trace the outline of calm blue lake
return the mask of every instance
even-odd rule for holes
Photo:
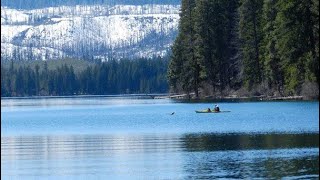
[[[215,103],[184,103],[172,100],[167,100],[100,97],[88,98],[59,98],[37,99],[1,99],[1,177],[5,179],[178,179],[251,178],[269,178],[273,179],[286,178],[296,178],[319,179],[319,102],[261,102],[219,103],[220,109],[232,111],[228,113],[195,113],[195,111],[213,107]]]

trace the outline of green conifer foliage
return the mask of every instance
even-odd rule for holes
[[[239,10],[240,16],[240,30],[241,46],[243,58],[244,72],[244,78],[243,80],[246,87],[250,89],[255,85],[262,83],[262,75],[261,54],[261,49],[260,49],[262,37],[263,37],[262,32],[262,13],[263,1],[259,0],[240,0],[240,6]]]

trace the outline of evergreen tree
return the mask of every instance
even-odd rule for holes
[[[200,84],[200,69],[201,71],[200,62],[196,60],[195,51],[195,29],[194,25],[195,17],[195,7],[196,5],[195,0],[182,0],[181,5],[181,11],[180,16],[178,41],[174,44],[173,51],[173,62],[170,64],[169,77],[170,84],[176,87],[178,80],[181,88],[189,94],[193,90],[195,93],[196,97],[198,97],[198,93]],[[179,72],[178,76],[174,75],[175,72]]]
[[[198,0],[196,6],[196,14],[195,29],[196,33],[195,50],[196,51],[195,55],[201,66],[200,66],[202,71],[200,72],[200,76],[202,79],[209,80],[214,88],[215,86],[215,80],[214,78],[216,73],[213,71],[215,70],[214,65],[212,60],[213,46],[213,39],[210,27],[211,24],[210,21],[212,17],[212,13],[209,6],[209,1],[207,0]]]
[[[264,31],[263,48],[265,49],[263,57],[265,69],[264,70],[264,76],[265,80],[268,85],[268,88],[273,89],[271,88],[276,88],[278,92],[282,95],[283,94],[284,78],[284,74],[283,70],[279,56],[278,48],[276,46],[277,39],[276,32],[276,19],[278,11],[277,8],[277,4],[278,0],[265,0],[263,8],[264,26],[263,33]]]
[[[15,88],[14,94],[17,96],[24,96],[25,94],[24,87],[25,89],[24,76],[24,71],[23,73],[24,69],[21,67],[19,67],[14,83],[15,83],[14,88],[15,86],[14,90]]]
[[[311,17],[310,21],[312,21],[313,25],[312,29],[313,33],[314,34],[310,36],[314,38],[314,42],[312,42],[312,49],[313,47],[312,54],[312,58],[308,65],[309,70],[310,68],[311,76],[313,76],[309,78],[312,82],[312,80],[315,76],[318,87],[319,85],[320,78],[319,73],[319,32],[319,0],[312,0],[311,6],[310,9]]]
[[[35,70],[35,87],[36,95],[39,95],[40,83],[39,84],[40,80],[39,81],[40,76],[39,72],[40,66],[37,64],[36,63]]]
[[[242,45],[241,44],[243,62],[244,70],[244,78],[243,80],[246,87],[250,90],[254,85],[259,85],[262,81],[262,73],[261,52],[260,45],[261,47],[262,31],[262,13],[263,1],[259,0],[240,0],[240,6],[239,10],[240,16],[240,27],[239,25],[240,33],[240,37]]]
[[[181,77],[183,74],[182,75],[183,60],[182,62],[183,49],[181,35],[178,35],[172,47],[172,53],[170,62],[168,68],[168,81],[170,85],[171,88],[175,91],[181,91]]]
[[[226,15],[227,19],[226,24],[226,57],[227,67],[225,76],[227,82],[226,83],[227,86],[233,89],[235,89],[239,88],[239,84],[241,80],[240,78],[241,62],[240,49],[239,26],[239,11],[238,13],[239,5],[239,0],[229,0],[226,2]]]
[[[296,94],[300,94],[302,86],[305,80],[312,81],[316,79],[317,75],[315,74],[319,69],[319,57],[317,57],[317,51],[316,44],[318,40],[314,39],[317,35],[315,32],[316,22],[316,18],[319,22],[319,19],[316,14],[312,13],[312,9],[315,5],[312,0],[297,0],[291,1],[287,0],[283,0],[276,3],[279,10],[276,19],[277,26],[276,30],[277,34],[277,41],[276,45],[279,49],[280,60],[284,69],[286,93],[290,95]]]

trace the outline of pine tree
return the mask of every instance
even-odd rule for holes
[[[320,76],[319,75],[319,0],[312,0],[311,7],[310,6],[311,19],[312,23],[313,21],[313,26],[312,28],[314,41],[312,46],[314,46],[313,54],[312,60],[311,61],[308,65],[308,67],[310,70],[312,74],[312,76],[316,78],[316,81],[319,87]],[[311,79],[312,82],[312,78],[308,78]]]
[[[188,94],[192,91],[194,91],[197,98],[198,96],[198,90],[200,82],[199,83],[200,69],[199,62],[196,61],[195,55],[195,51],[194,47],[195,43],[194,17],[195,4],[195,0],[184,0],[182,1],[181,10],[181,18],[180,31],[181,31],[184,48],[182,59],[183,59],[183,66],[182,68],[184,73],[182,77],[182,88],[186,90]]]
[[[17,72],[17,74],[14,82],[15,84],[15,91],[14,91],[16,94],[16,96],[23,96],[26,94],[24,93],[25,91],[24,87],[25,89],[24,76],[24,71],[22,67],[20,66]]]
[[[262,13],[263,1],[259,0],[241,0],[240,3],[239,14],[240,12],[240,27],[239,25],[240,33],[240,37],[242,45],[242,54],[244,69],[244,78],[243,80],[246,87],[250,90],[253,86],[261,83],[262,79],[262,73],[261,54],[260,50],[262,35],[262,28],[261,24],[262,20]]]
[[[240,54],[240,49],[239,28],[239,11],[238,13],[239,5],[239,0],[229,0],[226,2],[226,34],[227,32],[226,39],[226,47],[227,45],[226,51],[227,67],[225,76],[227,85],[229,87],[235,89],[240,88],[237,84],[241,81],[240,76],[240,68],[241,70],[240,61],[241,61]]]
[[[212,34],[210,31],[210,21],[212,17],[211,10],[210,12],[209,5],[209,1],[207,0],[198,0],[196,5],[196,12],[195,19],[196,17],[195,26],[195,56],[200,65],[201,70],[200,73],[200,78],[207,81],[210,81],[212,86],[215,87],[214,79],[215,75],[214,70],[214,66],[212,60],[212,49],[213,39]]]
[[[212,16],[211,20],[208,21],[210,25],[209,30],[211,32],[212,40],[212,45],[210,49],[212,52],[212,57],[208,60],[212,61],[213,71],[210,81],[211,80],[213,84],[219,87],[220,93],[224,89],[227,81],[227,76],[226,74],[228,66],[227,45],[227,28],[228,24],[227,13],[227,1],[209,1],[209,5]]]
[[[263,34],[264,32],[263,45],[264,50],[263,59],[265,68],[264,69],[264,79],[268,85],[269,90],[270,89],[274,88],[282,95],[283,93],[284,79],[284,75],[279,56],[279,51],[276,46],[276,40],[277,42],[276,33],[276,19],[278,11],[277,8],[277,4],[278,0],[265,0],[264,2],[263,11],[264,23]]]
[[[181,5],[181,11],[180,16],[178,41],[176,41],[173,47],[173,52],[172,61],[169,66],[169,83],[175,87],[179,84],[183,90],[189,94],[193,91],[195,92],[195,96],[198,97],[199,95],[199,87],[201,82],[200,75],[201,66],[200,68],[200,62],[197,61],[195,53],[195,29],[194,25],[195,17],[195,7],[196,5],[195,0],[182,0]],[[176,82],[179,81],[179,83]]]
[[[315,72],[319,71],[319,61],[317,55],[317,50],[316,45],[318,40],[315,39],[317,35],[315,32],[316,23],[317,15],[312,12],[312,8],[316,4],[311,0],[296,0],[292,1],[286,0],[282,0],[277,3],[277,7],[280,9],[276,19],[277,26],[276,30],[277,34],[277,43],[276,45],[279,49],[280,60],[284,69],[286,93],[290,95],[301,93],[302,85],[305,81],[313,81],[317,76]]]
[[[40,76],[39,72],[40,66],[37,64],[36,63],[35,70],[35,94],[38,95],[39,95],[40,83],[39,84],[40,80],[40,77],[38,76]]]
[[[236,17],[234,17],[237,7],[237,1],[220,1],[198,0],[196,8],[196,20],[195,24],[196,36],[196,57],[201,65],[201,78],[205,78],[212,86],[213,92],[214,94],[217,86],[221,92],[225,87],[230,85],[231,75],[229,74],[234,72],[233,68],[230,64],[235,63],[235,57],[237,53],[235,42],[236,42],[236,33],[235,27],[237,27],[235,21]]]
[[[170,86],[174,91],[178,91],[180,88],[178,87],[181,87],[181,80],[183,63],[182,58],[183,50],[182,41],[180,36],[179,34],[174,43],[172,47],[172,53],[170,62],[168,66],[168,81]]]

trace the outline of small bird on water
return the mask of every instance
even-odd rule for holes
[[[172,112],[171,115],[172,115],[176,112]]]

